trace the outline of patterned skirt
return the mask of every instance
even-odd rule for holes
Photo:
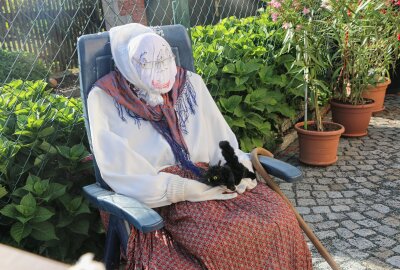
[[[165,221],[165,228],[151,233],[142,233],[133,228],[129,239],[127,257],[128,261],[126,269],[143,269],[172,270],[207,269],[211,270],[238,269],[312,269],[311,255],[295,216],[290,208],[277,194],[264,184],[259,183],[255,189],[246,192],[231,200],[195,202],[181,202],[156,209]],[[176,174],[193,179],[193,176],[175,166],[162,171]]]

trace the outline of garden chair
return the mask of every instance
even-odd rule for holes
[[[84,187],[83,189],[86,196],[96,207],[111,214],[110,215],[105,246],[104,262],[107,269],[113,269],[118,266],[119,262],[121,249],[125,254],[130,231],[129,226],[133,226],[137,229],[144,232],[149,232],[154,231],[163,227],[163,220],[155,211],[136,200],[113,192],[102,179],[94,156],[94,167],[96,179],[96,183]],[[86,103],[88,95],[95,81],[105,75],[113,69],[113,63],[110,46],[108,31],[103,33],[86,35],[79,37],[77,46],[80,71],[79,73],[81,93],[83,103],[85,123],[89,142],[91,145],[90,130],[90,124],[88,120]],[[176,57],[176,64],[190,71],[194,71],[194,62],[191,45],[191,41],[185,28],[181,25],[172,25],[170,26],[163,26],[156,28],[170,44]],[[302,174],[300,170],[295,167],[274,158],[265,156],[259,156],[260,162],[269,174],[289,182],[293,182],[302,179]]]

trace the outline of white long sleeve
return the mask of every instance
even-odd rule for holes
[[[171,174],[158,172],[164,168],[176,164],[171,148],[164,138],[153,127],[149,122],[141,120],[139,125],[130,117],[125,114],[126,122],[122,121],[115,106],[113,98],[101,89],[95,87],[90,93],[87,102],[93,149],[101,174],[105,182],[116,192],[136,199],[153,208],[171,204],[173,202],[179,201],[183,199],[184,178]],[[190,114],[186,124],[187,134],[183,134],[192,162],[207,162],[212,165],[223,159],[218,144],[222,140],[228,140],[236,152],[241,162],[247,166],[246,162],[249,162],[248,156],[239,150],[236,138],[218,109],[200,76],[188,72],[188,78],[194,87],[196,94],[197,107],[195,107],[195,114]]]

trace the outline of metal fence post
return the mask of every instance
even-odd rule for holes
[[[188,29],[190,28],[190,24],[189,9],[188,0],[173,0],[172,2],[173,14],[174,24],[181,24],[187,28]]]

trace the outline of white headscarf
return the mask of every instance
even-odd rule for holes
[[[110,29],[110,36],[111,50],[115,64],[118,69],[125,78],[138,89],[138,96],[152,106],[163,104],[162,94],[170,91],[175,81],[177,71],[173,53],[171,47],[165,39],[154,33],[151,29],[140,24],[134,23],[115,27]]]

